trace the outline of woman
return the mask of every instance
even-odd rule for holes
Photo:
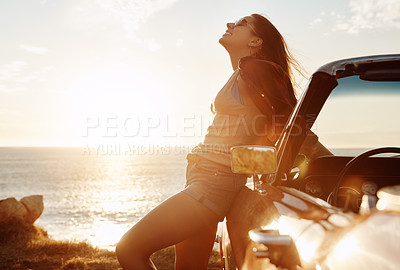
[[[291,81],[292,75],[290,67],[293,62],[283,38],[273,25],[264,16],[253,14],[227,25],[227,29],[218,42],[228,51],[234,72],[226,84],[215,98],[212,110],[215,114],[213,122],[208,129],[204,141],[194,148],[187,156],[186,187],[183,191],[171,197],[147,214],[123,236],[116,248],[117,257],[123,269],[156,269],[149,257],[155,251],[174,244],[176,249],[176,269],[206,269],[214,241],[218,222],[224,219],[236,194],[246,183],[246,176],[231,173],[229,150],[231,146],[251,144],[273,145],[280,131],[280,127],[284,124],[296,101]]]

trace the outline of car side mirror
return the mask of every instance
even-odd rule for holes
[[[276,164],[277,162],[276,151],[275,147],[252,145],[245,145],[243,146],[237,146],[231,147],[231,168],[232,172],[236,173],[245,174],[268,174],[275,173],[277,168]]]

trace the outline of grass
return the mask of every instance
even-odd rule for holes
[[[97,248],[85,242],[57,241],[49,237],[46,231],[37,226],[19,221],[11,221],[9,222],[0,224],[0,269],[21,270],[25,270],[29,269],[36,270],[68,270],[76,269],[83,270],[96,270],[121,269],[118,263],[114,252]],[[174,260],[175,252],[173,247],[169,247],[152,254],[153,261],[159,270],[165,270],[174,269]],[[213,251],[209,263],[208,269],[212,270],[220,269],[219,252]]]

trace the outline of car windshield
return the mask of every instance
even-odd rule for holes
[[[338,79],[338,86],[334,89],[324,105],[314,124],[311,129],[314,133],[318,135],[320,142],[327,148],[336,155],[349,156],[354,156],[373,148],[384,147],[400,147],[400,82],[387,82],[365,81],[355,76]]]

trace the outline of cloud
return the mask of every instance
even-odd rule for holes
[[[311,26],[315,26],[313,25],[319,24],[323,21],[322,20],[321,18],[316,18],[311,22],[308,24]]]
[[[127,33],[128,37],[135,42],[151,51],[155,51],[163,47],[157,40],[144,38],[139,36],[138,31],[147,21],[150,17],[159,12],[168,8],[178,0],[84,0],[82,1],[77,1],[66,11],[67,21],[67,25],[76,31],[89,31],[92,33],[95,31],[101,31],[101,29],[111,29],[115,27],[120,28]]]
[[[4,85],[0,85],[0,93],[7,93],[5,94],[12,93],[16,93],[26,91],[26,87],[22,86],[12,86],[12,87]]]
[[[38,78],[39,76],[47,74],[55,68],[54,66],[47,66],[40,68],[35,68],[35,71],[31,72],[25,70],[30,66],[26,62],[22,61],[13,61],[11,62],[0,66],[0,81],[11,81],[25,83],[33,80]]]
[[[310,28],[311,27],[314,27],[315,25],[320,24],[324,21],[322,20],[325,20],[326,12],[327,11],[323,10],[319,13],[319,16],[309,23]]]
[[[176,41],[176,46],[178,47],[182,47],[184,43],[184,40],[181,38]]]
[[[153,52],[158,50],[162,48],[164,46],[153,39],[138,39],[137,40],[138,44],[142,44],[143,45],[149,50]],[[139,43],[138,41],[139,40]]]
[[[395,28],[400,29],[400,1],[396,0],[351,0],[349,3],[350,18],[346,18],[347,16],[340,15],[336,12],[336,24],[333,30],[336,31],[345,31],[351,34],[356,34],[365,29],[386,29]]]
[[[122,22],[126,30],[131,33],[138,29],[141,24],[149,17],[155,13],[162,10],[167,8],[178,0],[98,0],[96,1],[100,6],[100,7],[111,13],[115,19]]]
[[[3,64],[0,68],[0,82],[3,84],[0,84],[0,93],[12,93],[24,91],[27,89],[20,83],[28,82],[31,79],[24,76],[22,76],[22,72],[27,68],[28,64],[23,61],[12,61],[11,63]]]
[[[103,9],[110,13],[114,19],[122,24],[124,28],[127,32],[130,38],[134,40],[139,44],[143,45],[152,51],[157,50],[162,47],[161,45],[156,43],[156,41],[152,40],[144,40],[138,37],[135,32],[139,29],[141,25],[145,23],[148,18],[154,14],[169,7],[178,0],[96,0],[96,3]]]
[[[21,71],[27,67],[27,63],[23,61],[12,61],[11,63],[5,64],[1,66],[0,67],[0,81],[11,80],[17,77],[18,77],[21,72]]]
[[[19,47],[24,50],[35,54],[39,54],[42,55],[47,53],[48,49],[43,47],[38,47],[26,44],[20,44]]]
[[[39,67],[32,69],[26,62],[22,61],[14,61],[0,66],[0,92],[4,93],[19,92],[27,90],[26,84],[36,81],[42,81],[46,78],[46,74],[50,72],[54,69],[54,66],[47,66],[39,68]]]

